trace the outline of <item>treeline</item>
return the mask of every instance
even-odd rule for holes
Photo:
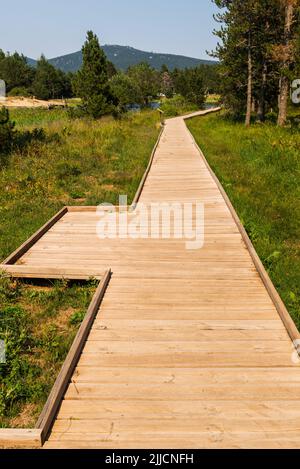
[[[129,68],[127,72],[121,72],[115,75],[110,82],[113,93],[118,98],[120,107],[135,103],[142,105],[147,105],[150,99],[163,95],[171,99],[175,94],[180,94],[190,103],[202,106],[208,93],[216,93],[218,89],[218,76],[216,67],[205,65],[183,70],[176,69],[173,71],[169,71],[166,65],[159,72],[146,63],[143,63]]]
[[[108,61],[96,35],[89,31],[83,49],[83,63],[81,69],[75,74],[62,72],[49,63],[43,55],[35,68],[28,65],[26,57],[17,53],[7,54],[0,50],[0,78],[6,82],[8,94],[12,96],[33,96],[44,100],[64,98],[75,96],[82,98],[84,109],[91,115],[97,117],[110,112],[124,112],[132,104],[147,106],[150,101],[163,95],[170,98],[177,94],[182,95],[187,101],[200,107],[204,104],[206,93],[217,93],[219,84],[217,66],[204,65],[191,69],[169,71],[166,65],[159,71],[144,63],[131,67],[125,72],[118,72],[112,63]]]
[[[48,62],[44,56],[39,59],[36,68],[29,66],[25,56],[17,53],[11,54],[6,54],[0,49],[0,78],[4,80],[7,88],[7,93],[11,96],[35,96],[39,99],[45,99],[43,100],[54,99],[67,98],[71,97],[73,93],[72,88],[72,74],[66,74],[62,71],[57,69]]]
[[[253,113],[256,113],[257,121],[264,121],[267,113],[271,110],[278,113],[278,125],[286,125],[291,80],[298,78],[300,53],[300,0],[212,0],[222,11],[214,17],[221,25],[221,29],[214,32],[220,39],[217,49],[212,55],[220,60],[220,82],[222,98],[225,106],[238,116],[246,115],[245,120],[246,125],[250,125]]]
[[[74,77],[73,83],[75,95],[82,98],[83,106],[86,112],[94,117],[98,117],[109,112],[124,112],[130,105],[135,104],[146,107],[152,99],[164,95],[169,98],[179,93],[188,101],[199,106],[203,105],[207,92],[217,92],[219,82],[217,68],[212,66],[202,66],[192,69],[169,71],[167,67],[163,65],[162,70],[158,71],[145,62],[129,68],[126,72],[119,72],[109,73],[111,67],[99,43],[98,37],[90,30],[87,35],[87,39],[82,49],[83,61],[82,67]]]

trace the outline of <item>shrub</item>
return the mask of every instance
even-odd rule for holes
[[[0,154],[8,154],[12,150],[17,150],[21,151],[25,149],[28,145],[36,141],[39,142],[43,142],[47,140],[46,134],[43,128],[36,128],[31,131],[24,131],[14,130],[15,126],[15,122],[11,122],[8,110],[3,107],[0,111]],[[57,140],[58,136],[54,134],[52,138]]]
[[[14,128],[15,124],[10,121],[9,113],[7,109],[3,107],[0,110],[0,153],[4,154],[9,153],[12,147],[13,140],[14,134]]]
[[[9,96],[13,96],[28,97],[30,96],[30,94],[27,88],[23,87],[15,87],[9,92]]]
[[[177,95],[173,97],[173,98],[165,100],[161,107],[165,114],[165,117],[174,117],[198,110],[198,109],[197,105],[193,104],[192,104],[183,97],[181,95]]]

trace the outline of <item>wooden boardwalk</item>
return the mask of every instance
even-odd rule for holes
[[[187,250],[183,240],[165,239],[151,239],[137,240],[123,239],[99,240],[96,235],[97,212],[88,210],[68,213],[22,257],[21,264],[30,269],[80,269],[84,274],[112,269],[113,274],[107,291],[45,448],[300,448],[300,368],[292,363],[292,342],[256,268],[230,210],[202,158],[181,117],[167,121],[140,199],[145,205],[154,202],[205,202],[205,246],[198,250]]]

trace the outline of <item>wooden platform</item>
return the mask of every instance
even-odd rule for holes
[[[205,202],[205,244],[203,249],[188,251],[183,240],[165,239],[130,240],[122,239],[100,240],[96,235],[97,212],[90,210],[66,213],[18,262],[24,269],[80,269],[82,274],[112,270],[112,278],[45,448],[300,448],[300,368],[292,363],[293,344],[250,254],[236,222],[219,188],[199,152],[181,117],[167,121],[140,199],[145,205],[154,202]]]

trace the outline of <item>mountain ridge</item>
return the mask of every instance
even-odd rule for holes
[[[103,45],[103,49],[108,59],[113,62],[117,69],[123,70],[127,70],[127,68],[142,62],[147,62],[155,68],[160,69],[163,65],[167,65],[170,70],[195,67],[198,65],[213,65],[217,63],[216,61],[199,59],[182,55],[147,52],[129,46],[109,45]],[[82,61],[82,51],[78,51],[73,53],[68,54],[50,59],[49,62],[57,68],[62,70],[65,72],[76,72],[81,67]],[[28,63],[33,66],[37,65],[35,59],[27,58]]]

